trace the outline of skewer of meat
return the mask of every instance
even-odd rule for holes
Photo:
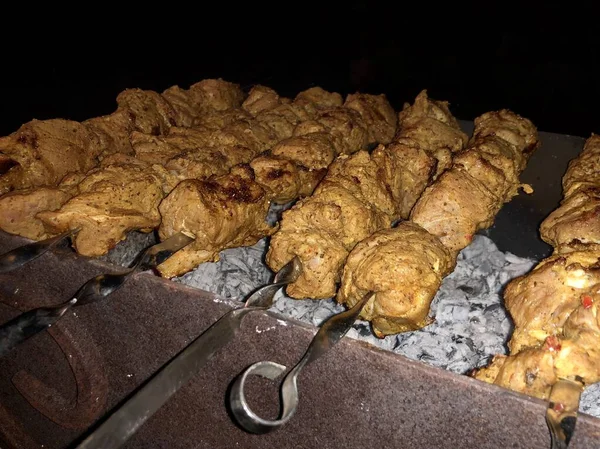
[[[0,185],[6,186],[8,190],[17,189],[0,196],[0,229],[38,241],[54,235],[36,216],[39,212],[57,210],[76,194],[89,191],[90,182],[79,188],[79,184],[91,168],[100,164],[105,167],[110,163],[112,154],[133,155],[136,151],[138,141],[130,138],[130,134],[158,139],[160,135],[167,132],[179,135],[189,126],[210,116],[223,116],[238,108],[244,95],[237,85],[220,80],[204,80],[185,90],[173,85],[161,95],[155,92],[130,89],[121,93],[117,100],[119,106],[116,112],[107,116],[91,119],[81,123],[63,120],[32,121],[11,135],[0,139],[0,160],[11,161],[4,167],[9,169],[0,176]],[[15,161],[20,161],[18,165],[11,166]]]
[[[151,231],[159,226],[161,218],[158,207],[163,198],[171,192],[180,181],[187,179],[204,179],[213,175],[225,175],[235,165],[248,162],[289,134],[288,128],[309,119],[322,108],[342,101],[341,96],[315,88],[301,94],[295,102],[280,98],[272,89],[260,87],[253,90],[240,110],[230,109],[198,117],[191,128],[172,128],[167,136],[156,136],[138,133],[133,136],[133,146],[137,157],[106,158],[98,168],[93,170],[79,183],[77,194],[58,209],[36,213],[46,232],[56,234],[77,228],[81,229],[74,238],[74,246],[78,253],[93,257],[105,254],[132,230]],[[245,107],[255,111],[260,99],[265,100],[261,109],[254,117]],[[286,130],[284,122],[290,123]]]
[[[506,110],[484,114],[475,120],[474,134],[466,149],[455,155],[451,167],[426,189],[410,213],[410,222],[400,223],[397,227],[379,231],[357,244],[347,259],[337,300],[351,308],[369,292],[376,292],[361,312],[361,318],[371,321],[374,333],[379,337],[420,328],[430,323],[428,316],[430,304],[442,281],[454,268],[458,252],[469,244],[474,233],[489,226],[502,205],[516,195],[520,185],[518,177],[531,153],[538,145],[537,131],[530,121]]]
[[[250,245],[276,231],[278,227],[267,227],[264,222],[270,203],[283,203],[310,195],[326,173],[328,167],[339,154],[348,154],[365,149],[381,141],[390,142],[396,129],[396,114],[383,95],[355,94],[348,97],[343,105],[333,105],[316,111],[312,119],[298,124],[294,129],[293,136],[280,142],[269,151],[252,160],[247,167],[239,167],[235,173],[202,181],[188,180],[181,182],[163,201],[160,206],[162,221],[159,231],[162,240],[177,232],[188,233],[196,237],[195,242],[158,267],[163,276],[171,277],[183,274],[203,262],[218,260],[218,253],[224,249],[241,245]]]
[[[424,90],[417,97],[413,106],[407,105],[399,115],[399,129],[392,142],[386,146],[381,145],[372,152],[361,151],[350,156],[341,156],[332,164],[327,175],[312,196],[300,201],[292,208],[283,214],[280,230],[272,236],[266,260],[271,269],[277,271],[296,256],[302,261],[303,270],[298,280],[286,287],[287,294],[295,298],[329,298],[335,294],[347,256],[357,243],[379,230],[389,228],[395,220],[407,217],[411,209],[429,182],[446,169],[453,154],[463,148],[467,138],[450,112],[446,103],[429,100]]]
[[[561,378],[573,379],[577,375],[586,386],[600,381],[600,314],[598,309],[600,302],[600,136],[593,135],[586,142],[583,152],[571,162],[563,179],[564,197],[559,207],[545,219],[540,228],[542,239],[554,246],[554,254],[541,262],[531,272],[512,281],[505,290],[505,304],[514,322],[515,329],[509,342],[510,356],[496,355],[490,365],[475,372],[474,376],[478,379],[547,400],[554,384]]]
[[[58,185],[66,174],[73,173],[85,173],[96,165],[104,156],[114,153],[133,154],[129,136],[134,131],[156,135],[165,134],[172,126],[190,126],[197,117],[214,110],[221,111],[240,105],[245,97],[239,86],[220,80],[205,80],[191,86],[188,91],[174,86],[161,93],[138,89],[127,89],[117,96],[118,109],[112,114],[79,122],[61,119],[43,120],[33,120],[23,125],[11,135],[0,138],[0,195],[10,191],[34,187]]]

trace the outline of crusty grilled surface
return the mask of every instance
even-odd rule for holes
[[[185,126],[191,119],[210,111],[228,109],[241,103],[243,94],[239,86],[220,80],[204,80],[185,90],[175,87],[169,89],[162,94],[138,89],[128,89],[117,96],[117,109],[113,114],[88,120],[81,123],[68,120],[56,119],[40,121],[34,120],[25,124],[11,135],[0,138],[0,159],[12,161],[13,166],[7,171],[0,174],[0,195],[13,190],[33,187],[58,185],[64,176],[71,172],[85,173],[98,164],[99,160],[108,154],[117,153],[132,154],[129,135],[134,131],[155,135],[165,134],[172,126]]]
[[[389,228],[394,220],[407,217],[414,203],[431,180],[435,178],[440,156],[460,150],[467,141],[467,137],[461,130],[449,111],[446,103],[430,100],[424,90],[417,97],[413,106],[407,104],[399,116],[399,127],[395,135],[391,131],[384,134],[378,129],[370,134],[394,139],[386,145],[380,145],[372,152],[360,151],[352,155],[340,155],[330,167],[327,174],[313,195],[300,201],[283,214],[280,230],[272,236],[266,260],[275,272],[297,255],[303,263],[303,271],[299,279],[287,287],[287,294],[295,298],[328,298],[335,295],[346,258],[358,242],[379,230]],[[372,113],[363,112],[374,101],[366,101],[365,95],[348,98],[347,102],[368,117],[373,117],[380,107],[372,108]]]
[[[341,105],[341,96],[313,88],[299,94],[291,103],[284,102],[295,109],[301,106],[309,120],[302,121],[296,114],[293,135],[277,143],[269,150],[250,161],[249,165],[252,170],[253,181],[264,191],[264,201],[277,203],[286,202],[311,195],[336,156],[347,155],[361,150],[369,158],[369,154],[363,150],[371,144],[370,139],[381,135],[392,136],[396,130],[388,112],[391,108],[383,96],[359,95],[352,97],[353,108]],[[159,267],[163,276],[170,277],[182,274],[196,266],[205,256],[214,259],[219,251],[238,244],[238,235],[247,234],[253,237],[244,241],[254,243],[260,238],[272,234],[277,228],[265,228],[264,221],[266,214],[261,208],[253,208],[253,204],[239,204],[233,201],[224,205],[224,213],[210,222],[197,222],[186,231],[197,236],[213,235],[204,227],[209,225],[229,229],[228,233],[221,235],[213,242],[203,241],[202,246],[212,248],[208,253],[203,250],[184,261],[185,254],[193,252],[194,244],[190,249]],[[186,209],[192,215],[195,202],[161,209],[164,223],[183,220],[187,214],[180,214],[174,219],[173,210]],[[272,114],[275,109],[266,109],[274,104],[273,98],[263,101],[262,97],[251,104],[258,115]],[[164,200],[163,204],[180,203],[187,200],[178,193],[187,184],[181,184]],[[227,227],[223,222],[231,217],[246,216],[256,214],[257,219],[242,221],[233,227]],[[161,236],[168,237],[178,228],[174,224],[167,227],[161,226]],[[357,176],[362,177],[358,166]],[[378,128],[372,132],[371,127]]]
[[[441,279],[452,271],[459,251],[469,244],[475,232],[490,225],[501,206],[515,195],[520,184],[518,178],[530,153],[537,145],[537,133],[530,121],[506,110],[484,114],[475,121],[474,135],[465,149],[454,153],[452,165],[424,190],[410,214],[411,226],[400,225],[392,229],[377,232],[363,240],[351,253],[345,266],[337,301],[353,307],[368,291],[376,292],[361,314],[362,318],[371,321],[374,333],[380,337],[426,326],[430,305],[440,285]]]
[[[262,187],[254,181],[252,170],[247,166],[237,166],[228,174],[221,176],[214,176],[205,180],[192,179],[181,182],[160,205],[160,213],[163,217],[159,232],[162,240],[178,232],[183,232],[196,238],[192,243],[169,258],[158,268],[162,275],[169,278],[186,272],[205,262],[218,260],[219,252],[227,248],[253,245],[262,237],[270,235],[276,228],[268,226],[265,220],[269,207],[269,199]]]
[[[209,80],[195,85],[188,91],[177,88],[170,88],[168,98],[175,98],[180,112],[177,124],[191,127],[172,126],[166,131],[149,129],[149,125],[166,114],[156,114],[154,109],[130,99],[132,113],[141,124],[129,136],[130,152],[136,159],[129,161],[137,166],[161,171],[161,178],[149,182],[158,185],[163,194],[156,200],[144,205],[144,199],[123,197],[149,194],[146,190],[127,185],[138,182],[138,176],[132,172],[129,180],[127,172],[135,169],[129,165],[124,171],[120,163],[114,164],[108,152],[104,152],[101,164],[83,176],[82,187],[68,192],[61,185],[50,188],[21,190],[9,199],[0,199],[0,209],[10,207],[0,225],[6,230],[34,239],[47,237],[62,230],[79,228],[84,220],[85,226],[76,239],[75,247],[81,254],[98,256],[106,253],[132,230],[153,230],[161,223],[157,204],[181,181],[188,179],[206,179],[214,175],[225,175],[235,166],[247,163],[281,140],[293,137],[293,131],[298,124],[316,117],[320,110],[342,102],[341,97],[318,88],[312,88],[300,94],[294,102],[278,96],[273,90],[263,86],[253,88],[246,99],[236,94],[238,87],[225,82]],[[311,147],[306,145],[294,152],[294,145],[288,145],[288,151],[275,150],[276,157],[293,164],[298,174],[299,191],[309,195],[325,171],[305,167],[320,164],[311,158]],[[108,184],[118,201],[126,201],[139,207],[137,220],[131,220],[131,214],[124,213],[121,206],[102,208],[101,214],[95,210],[104,199]],[[159,99],[162,106],[169,104],[159,95],[154,94],[150,98]],[[166,126],[175,119],[171,118],[160,123]],[[112,224],[116,224],[111,232],[106,231]],[[127,225],[123,224],[124,216],[128,216]],[[116,171],[122,172],[122,176],[115,177]],[[296,161],[304,162],[303,166],[297,166]],[[268,201],[273,200],[273,195],[268,195]],[[322,105],[311,101],[322,101]],[[135,90],[136,95],[144,92]],[[96,204],[90,209],[90,203]]]
[[[528,274],[511,281],[505,291],[505,302],[516,327],[508,344],[510,356],[497,355],[490,365],[477,371],[474,376],[481,380],[544,399],[548,397],[552,387],[559,378],[573,378],[578,375],[587,385],[600,381],[600,326],[598,308],[600,301],[600,207],[598,199],[600,188],[600,138],[593,134],[586,142],[582,153],[570,163],[563,180],[564,197],[559,207],[546,218],[540,228],[542,238],[554,246],[554,254],[541,262]]]

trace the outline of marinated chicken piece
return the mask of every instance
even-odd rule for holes
[[[183,153],[171,159],[165,164],[165,168],[179,180],[192,179],[205,179],[213,175],[220,175],[228,173],[231,168],[235,166],[252,160],[256,153],[245,146],[237,145],[217,145],[219,146],[201,148],[200,150],[196,149]]]
[[[261,187],[266,202],[286,202],[311,193],[326,171],[327,167],[340,150],[354,152],[360,148],[352,145],[362,145],[367,142],[367,129],[362,120],[359,112],[338,106],[342,99],[336,94],[330,94],[320,89],[310,89],[298,95],[291,104],[284,103],[269,110],[274,102],[264,102],[269,106],[259,106],[255,111],[257,120],[261,116],[282,110],[286,106],[300,107],[311,120],[297,123],[296,129],[302,127],[305,131],[278,143],[268,152],[251,161],[253,183]],[[201,240],[196,247],[191,246],[160,269],[163,275],[169,277],[184,273],[200,263],[214,259],[221,250],[248,241],[252,243],[276,230],[265,226],[263,214],[261,222],[258,218],[245,219],[238,223],[234,220],[231,227],[227,229],[230,234],[218,238],[210,237],[207,241]],[[367,152],[357,158],[355,177],[338,186],[322,187],[324,201],[332,204],[332,208],[338,207],[336,203],[349,202],[357,195],[366,198],[377,189],[384,191],[379,197],[388,195],[375,180],[377,173],[372,170],[364,174],[360,164],[368,164],[371,157]],[[173,191],[181,193],[167,197],[163,203],[169,202],[170,206],[161,211],[164,223],[178,223],[185,218],[177,214],[177,203],[186,201],[187,196],[198,198],[198,193],[182,193],[183,186],[193,185],[185,180]],[[349,208],[344,209],[344,213],[348,213],[348,223],[360,222],[372,220],[379,227],[384,226],[380,221],[384,219],[389,226],[389,218],[374,208],[366,207],[357,200],[354,212]],[[188,231],[195,235],[211,235],[206,226],[213,226],[211,221],[198,221],[193,223],[188,220]],[[254,205],[232,203],[230,207],[234,209],[233,216],[253,215],[242,211]],[[197,192],[199,184],[194,184],[190,191]],[[362,180],[363,186],[357,186],[354,179]],[[391,208],[391,197],[385,207]],[[245,240],[246,235],[252,235],[252,240]],[[380,106],[381,100],[371,103]],[[346,121],[353,120],[357,126]],[[369,192],[369,185],[375,186]],[[221,213],[227,213],[227,206]],[[171,233],[165,232],[164,238]],[[357,135],[357,128],[362,133]],[[310,121],[310,125],[302,126]],[[239,234],[240,238],[232,238]]]
[[[390,227],[397,218],[406,218],[414,203],[435,173],[436,161],[433,155],[435,148],[454,148],[457,136],[459,142],[466,142],[467,138],[460,130],[455,121],[445,118],[441,126],[452,128],[446,122],[457,126],[447,133],[448,139],[445,143],[434,133],[428,140],[426,132],[414,132],[419,122],[431,128],[429,121],[410,120],[411,111],[423,115],[420,108],[406,107],[403,116],[405,122],[411,124],[410,131],[415,138],[405,138],[401,128],[394,141],[386,147],[380,144],[370,155],[364,150],[349,157],[341,156],[331,165],[327,174],[311,197],[301,201],[283,214],[280,230],[272,237],[266,260],[272,270],[276,271],[297,255],[303,263],[303,271],[299,279],[287,287],[286,291],[289,296],[296,298],[328,298],[334,296],[347,256],[357,243],[379,230]],[[380,112],[387,110],[380,103],[384,97],[357,95],[346,101],[359,111],[364,122],[375,124],[368,127],[366,142],[375,135],[379,139],[393,135],[395,127],[390,127],[388,114]],[[332,115],[327,121],[321,120],[316,123],[325,127],[334,120]],[[423,93],[417,98],[420,103],[432,101]],[[312,122],[305,122],[307,131],[313,126]],[[382,117],[379,121],[373,121],[375,117]],[[378,131],[370,131],[374,125]],[[438,109],[430,108],[437,113]]]
[[[600,303],[600,249],[598,245],[598,226],[596,194],[600,184],[600,139],[593,135],[587,142],[583,152],[571,162],[563,180],[564,198],[560,205],[542,224],[540,230],[544,239],[555,246],[554,254],[537,265],[531,273],[513,280],[506,288],[505,301],[515,325],[515,329],[509,343],[510,356],[496,356],[491,365],[477,371],[474,376],[480,380],[544,399],[548,398],[552,387],[559,378],[581,378],[586,386],[600,381],[600,328],[598,308]]]
[[[355,248],[348,257],[354,262],[345,266],[340,289],[337,296],[337,301],[351,306],[360,301],[369,288],[374,288],[376,292],[363,316],[372,323],[374,333],[380,337],[419,328],[427,324],[426,316],[443,276],[448,275],[455,265],[458,252],[469,244],[475,231],[491,224],[495,215],[502,205],[516,194],[519,184],[518,175],[524,167],[527,156],[537,144],[537,132],[529,121],[507,111],[487,113],[475,120],[475,134],[467,148],[455,154],[452,167],[444,172],[427,188],[414,207],[410,216],[412,222],[420,227],[430,238],[419,237],[420,245],[415,251],[415,258],[424,254],[437,256],[425,263],[418,259],[402,258],[404,253],[397,254],[387,248],[404,245],[413,235],[414,229],[399,225],[385,234],[386,244],[377,245],[377,234]],[[390,282],[386,283],[386,295],[380,295],[376,287],[381,280],[395,278],[396,273],[409,273],[396,285]],[[377,261],[376,269],[366,270],[367,260]],[[356,255],[363,248],[371,246],[371,251]],[[444,258],[439,251],[439,247],[446,247]]]
[[[85,177],[81,173],[72,173],[64,177],[58,187],[43,187],[26,189],[10,192],[0,197],[0,228],[9,233],[34,240],[39,240],[50,238],[53,234],[48,234],[41,220],[37,217],[37,213],[47,210],[56,210],[78,193],[78,184]]]
[[[355,110],[343,107],[338,107],[319,111],[315,121],[324,127],[335,149],[336,154],[351,154],[359,150],[369,148],[368,130],[367,125],[360,114]]]
[[[219,252],[230,247],[247,246],[255,244],[258,240],[273,233],[277,227],[270,228],[265,221],[269,206],[269,200],[263,189],[253,180],[252,170],[247,166],[238,166],[226,175],[202,181],[196,180],[187,180],[180,183],[163,201],[160,206],[160,212],[163,218],[159,231],[160,239],[165,239],[180,231],[195,237],[195,241],[172,256],[157,268],[163,276],[169,278],[186,273],[201,263],[218,260]]]
[[[515,330],[509,343],[510,353],[517,353],[526,348],[539,346],[547,337],[561,335],[566,321],[581,301],[581,295],[585,294],[592,285],[600,284],[600,252],[572,252],[563,256],[554,255],[538,264],[532,272],[511,281],[506,288],[504,296],[506,306],[514,322]]]
[[[456,254],[470,243],[475,232],[490,226],[502,205],[516,195],[520,185],[518,177],[525,166],[527,159],[537,144],[537,132],[530,121],[506,110],[484,114],[475,120],[474,136],[466,149],[455,156],[452,168],[443,173],[436,182],[427,188],[411,212],[410,219],[441,239],[442,243]]]
[[[394,135],[395,124],[387,113],[392,108],[383,95],[378,96],[358,94],[349,97],[348,104],[354,106],[321,107],[312,120],[303,121],[296,126],[293,137],[282,141],[272,149],[270,153],[251,163],[252,168],[256,168],[256,179],[272,197],[273,202],[283,204],[297,198],[301,198],[311,195],[315,188],[325,175],[327,166],[340,154],[351,154],[359,150],[366,150],[369,146],[369,136],[385,133]],[[303,103],[307,103],[307,98],[313,98],[319,92],[318,99],[323,95],[321,91],[312,91],[301,98]],[[332,97],[331,104],[335,104],[337,97]],[[295,167],[289,166],[291,161]]]
[[[284,204],[297,198],[309,196],[324,176],[335,155],[335,150],[327,134],[323,133],[313,133],[304,136],[294,137],[285,140],[276,145],[269,153],[252,160],[250,164],[254,171],[256,180],[265,190],[273,203]]]
[[[289,99],[283,99],[278,95],[276,91],[268,87],[260,85],[254,85],[251,89],[247,97],[242,104],[242,109],[251,115],[256,116],[266,111],[272,110],[279,106],[284,102],[289,103]]]
[[[48,234],[57,234],[71,229],[82,228],[74,238],[74,246],[78,253],[86,256],[95,257],[105,254],[119,242],[125,238],[127,232],[134,229],[149,232],[160,224],[160,215],[157,208],[165,193],[162,186],[168,185],[168,174],[162,166],[148,164],[131,157],[120,155],[115,155],[105,159],[102,166],[91,171],[77,186],[79,194],[68,201],[58,210],[41,212],[36,215],[43,223]]]
[[[297,255],[302,262],[303,271],[299,279],[288,287],[287,294],[293,297],[329,298],[334,295],[336,287],[343,264],[349,252],[357,242],[379,229],[390,226],[394,209],[393,199],[385,187],[378,179],[379,168],[376,162],[382,152],[377,150],[371,155],[364,150],[349,156],[341,156],[332,164],[327,175],[311,197],[301,200],[283,214],[280,231],[272,237],[266,261],[275,272]]]
[[[18,131],[8,136],[0,138],[0,153],[9,169],[0,175],[0,195],[13,190],[48,185],[55,187],[68,172],[84,172],[92,168],[97,162],[97,157],[101,149],[96,137],[87,127],[77,122],[57,119],[44,121],[34,120],[20,127]]]
[[[554,368],[555,351],[547,349],[528,349],[513,357],[508,357],[501,355],[495,356],[492,362],[488,367],[476,370],[471,376],[488,383],[492,383],[543,399],[547,399],[552,385],[558,381]]]
[[[600,349],[598,345],[600,338],[600,329],[598,305],[600,304],[600,283],[579,296],[579,303],[565,322],[563,332],[558,335],[552,335],[541,341],[537,346],[524,349],[509,356],[497,355],[489,366],[478,370],[473,374],[475,378],[526,394],[544,399],[548,399],[552,386],[561,378],[573,378],[578,375],[586,386],[600,381]]]
[[[343,105],[343,98],[339,93],[327,91],[320,87],[316,86],[300,92],[294,99],[294,103],[304,107],[308,110],[314,111],[320,109],[333,108],[338,107]]]
[[[408,222],[401,222],[396,228],[380,230],[358,243],[347,259],[344,269],[344,281],[338,293],[338,298],[347,298],[346,305],[351,307],[369,292],[376,292],[361,313],[361,318],[372,322],[376,335],[381,336],[418,329],[432,323],[428,316],[431,299],[440,287],[443,278],[451,272],[455,262],[450,253],[437,238],[415,224]],[[401,233],[402,239],[397,238]]]
[[[205,128],[211,130],[220,130],[231,124],[241,120],[248,120],[252,118],[252,116],[242,109],[238,108],[233,108],[222,111],[216,111],[199,116],[195,121],[192,127],[186,127],[189,128],[198,128],[202,129]]]
[[[562,254],[573,251],[592,250],[600,250],[600,136],[593,135],[586,142],[582,154],[571,162],[563,179],[564,198],[560,206],[547,217],[541,225],[540,232],[543,240],[555,247],[555,253]]]
[[[243,109],[231,109],[202,116],[198,122],[204,125],[188,128],[173,127],[168,135],[159,137],[140,133],[132,133],[132,142],[137,157],[151,163],[161,163],[181,180],[191,178],[203,179],[213,175],[224,174],[235,165],[249,162],[261,153],[269,149],[279,141],[291,136],[293,128],[304,119],[310,118],[306,112],[300,113],[290,112],[304,109],[279,96],[269,88],[258,86],[253,89],[243,106],[251,111],[253,115]],[[269,166],[290,164],[286,158],[304,162],[306,171],[298,166],[293,173],[299,178],[294,180],[298,187],[286,201],[296,198],[300,191],[310,194],[323,175],[324,164],[314,162],[310,157],[328,157],[330,162],[330,146],[320,135],[305,138],[312,144],[300,148],[299,143],[303,138],[293,138],[284,145],[273,148],[276,161],[271,161]],[[265,174],[265,188],[277,187],[282,183],[277,180],[280,168]],[[308,181],[309,187],[304,187]],[[304,176],[308,170],[308,176]]]
[[[395,134],[398,122],[398,118],[396,113],[389,103],[385,95],[372,95],[356,93],[348,96],[344,104],[345,107],[355,110],[359,113],[366,124],[368,129],[368,136],[369,144],[387,144],[391,142]]]
[[[128,141],[130,133],[135,131],[155,135],[164,134],[174,125],[182,126],[191,124],[184,116],[190,111],[194,111],[194,117],[212,110],[222,110],[240,106],[244,96],[238,86],[219,80],[206,80],[192,86],[188,91],[173,87],[172,95],[162,95],[155,92],[138,89],[127,89],[117,96],[118,108],[113,114],[81,122],[57,119],[41,121],[35,119],[24,125],[11,135],[0,138],[0,195],[13,190],[44,186],[56,186],[67,173],[74,172],[85,173],[96,165],[104,157],[114,153],[132,154],[132,148]]]
[[[177,86],[173,86],[164,91],[162,95],[169,103],[175,111],[176,117],[174,125],[182,127],[191,127],[199,117],[217,111],[225,111],[231,109],[240,107],[244,99],[245,95],[239,85],[225,81],[221,79],[206,79],[192,85],[189,89],[185,90]]]
[[[451,166],[452,154],[462,149],[467,143],[468,137],[461,130],[457,120],[451,113],[447,102],[428,99],[427,91],[423,90],[417,96],[413,105],[405,104],[403,110],[399,113],[398,126],[401,134],[397,138],[412,139],[425,151],[435,159],[436,165],[434,179]]]

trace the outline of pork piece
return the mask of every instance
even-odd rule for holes
[[[537,131],[530,121],[506,110],[487,113],[476,119],[474,134],[468,147],[455,156],[452,168],[443,173],[436,182],[426,189],[412,211],[410,219],[441,239],[442,243],[453,252],[457,253],[469,244],[475,232],[490,226],[502,205],[516,195],[520,184],[518,178],[526,163],[529,156],[538,143]]]
[[[436,169],[435,148],[454,148],[456,141],[461,142],[468,140],[453,121],[445,118],[442,127],[453,128],[445,134],[448,138],[447,143],[432,133],[428,140],[426,130],[415,132],[421,122],[428,127],[432,127],[429,120],[422,121],[409,119],[413,111],[421,117],[423,106],[404,108],[404,121],[411,124],[410,131],[415,138],[405,138],[400,128],[394,141],[385,147],[380,145],[370,154],[363,150],[350,157],[341,156],[331,166],[325,178],[311,197],[299,202],[290,210],[283,214],[280,230],[272,237],[266,261],[272,269],[277,271],[295,256],[299,256],[303,263],[303,273],[297,281],[286,288],[287,294],[295,298],[327,298],[335,295],[337,285],[340,281],[343,265],[349,253],[358,242],[379,230],[389,227],[397,218],[406,218],[414,203],[433,176]],[[360,111],[362,122],[370,123],[365,142],[369,142],[369,137],[388,138],[396,127],[389,126],[390,118],[381,104],[383,97],[361,95],[349,98],[348,104]],[[307,132],[317,133],[319,128],[312,121],[302,124]],[[424,93],[417,98],[420,104],[430,102]],[[324,127],[336,117],[328,117],[328,121],[321,121],[316,124]],[[378,122],[374,117],[382,117]],[[451,127],[445,122],[454,123]],[[370,131],[374,126],[377,131]]]
[[[383,336],[417,328],[426,325],[429,306],[435,295],[442,277],[448,274],[453,269],[459,251],[468,245],[475,231],[491,224],[495,215],[504,202],[516,194],[519,184],[518,175],[524,167],[527,155],[537,143],[536,130],[529,121],[507,111],[501,111],[496,113],[488,113],[477,119],[474,136],[467,148],[455,154],[452,167],[444,172],[424,192],[412,210],[410,217],[412,222],[424,229],[431,238],[422,240],[417,252],[428,254],[439,254],[439,245],[445,247],[450,258],[441,262],[439,257],[429,264],[407,258],[400,263],[393,252],[385,250],[393,243],[374,247],[368,254],[369,260],[378,260],[377,268],[383,271],[364,271],[360,255],[354,257],[354,251],[359,251],[359,245],[348,256],[355,261],[344,268],[340,290],[337,297],[338,302],[350,305],[356,304],[366,292],[367,285],[376,290],[379,280],[394,277],[396,272],[415,273],[402,279],[420,294],[413,296],[407,295],[404,283],[386,285],[390,290],[384,295],[375,294],[364,319],[371,320],[375,335]],[[399,226],[386,233],[386,238],[399,245],[411,238],[414,230]],[[487,126],[492,126],[497,132],[488,131]],[[372,240],[367,238],[366,245]],[[412,299],[413,305],[408,304]]]
[[[437,238],[415,224],[408,222],[401,222],[396,228],[380,230],[358,243],[347,259],[344,269],[344,281],[337,295],[350,308],[371,290],[376,293],[362,311],[361,318],[372,322],[376,335],[380,337],[392,333],[411,331],[425,326],[431,322],[428,316],[430,301],[440,287],[443,278],[452,271],[455,263],[450,253]]]
[[[191,124],[188,113],[195,117],[213,110],[222,110],[240,106],[244,96],[238,86],[219,80],[204,80],[186,91],[174,87],[169,94],[162,95],[152,91],[137,89],[128,89],[119,94],[117,101],[118,108],[113,114],[88,120],[82,123],[59,119],[41,121],[33,120],[25,124],[11,135],[0,138],[0,195],[13,190],[44,186],[56,186],[64,176],[71,172],[85,173],[98,164],[99,160],[113,153],[132,154],[133,150],[129,142],[129,134],[135,131],[154,135],[165,134],[173,125],[185,126]]]
[[[540,230],[542,239],[553,246],[556,254],[562,254],[574,251],[591,250],[600,250],[600,136],[593,135],[586,142],[582,155],[570,162],[567,172],[563,178],[564,198],[560,206],[547,217],[541,225]]]
[[[207,180],[187,180],[180,183],[163,201],[160,206],[160,213],[163,218],[159,231],[161,241],[180,231],[195,237],[195,241],[172,256],[157,268],[163,276],[169,278],[186,273],[201,263],[218,260],[219,252],[226,248],[253,245],[261,238],[274,232],[277,227],[269,227],[265,221],[269,206],[269,200],[263,189],[254,181],[251,169],[245,165],[235,167],[228,175],[208,178]]]
[[[72,229],[81,228],[74,239],[74,247],[79,254],[92,257],[104,255],[126,236],[127,231],[136,230],[149,232],[160,224],[160,215],[157,208],[165,193],[163,186],[169,185],[167,172],[162,166],[149,164],[123,155],[114,155],[104,160],[103,165],[91,171],[87,175],[77,186],[79,193],[68,201],[58,210],[41,212],[36,215],[43,223],[48,234],[57,234]]]

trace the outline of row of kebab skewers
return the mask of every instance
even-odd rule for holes
[[[431,100],[424,90],[397,115],[383,95],[353,94],[346,98],[314,87],[290,100],[263,86],[254,86],[247,95],[236,85],[220,80],[205,80],[185,90],[175,86],[160,94],[136,89],[120,93],[115,113],[81,123],[64,120],[32,121],[0,141],[0,193],[0,229],[38,241],[68,231],[74,231],[73,246],[79,254],[95,257],[105,254],[132,230],[157,231],[162,241],[181,232],[195,240],[157,266],[163,277],[179,276],[204,262],[217,260],[222,249],[253,244],[263,237],[271,236],[266,262],[276,272],[293,262],[301,264],[301,272],[285,289],[293,298],[332,298],[352,308],[368,296],[359,316],[371,322],[375,335],[382,336],[419,329],[430,324],[429,307],[444,277],[452,272],[459,252],[469,244],[476,232],[491,225],[501,206],[527,187],[518,180],[532,152],[539,147],[537,131],[530,121],[506,109],[476,117],[472,138],[463,133],[445,102]],[[564,180],[565,201],[542,225],[542,236],[556,247],[556,254],[524,278],[515,280],[507,289],[506,302],[516,326],[509,357],[496,357],[490,367],[479,371],[475,377],[546,399],[558,377],[579,375],[585,385],[597,382],[600,362],[596,348],[600,337],[595,302],[600,292],[600,139],[593,135],[581,156],[572,163]],[[274,227],[264,221],[270,204],[296,202]]]

